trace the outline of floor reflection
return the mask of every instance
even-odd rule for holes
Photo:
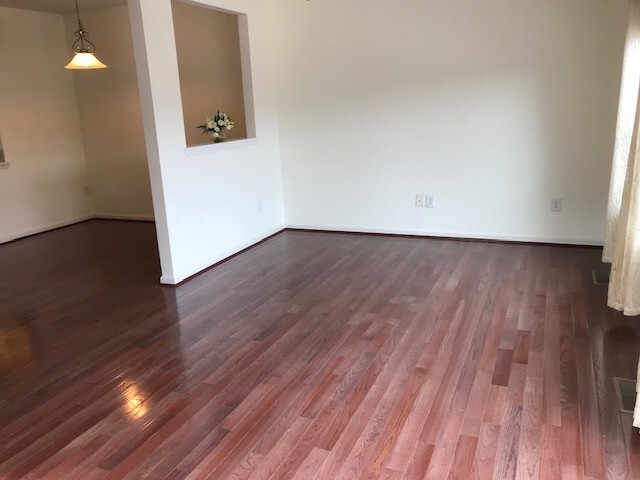
[[[32,366],[34,355],[31,339],[28,328],[14,324],[12,325],[7,323],[0,328],[0,375],[13,371],[27,367]]]
[[[184,370],[180,337],[180,319],[174,290],[157,284],[160,273],[153,224],[142,223],[93,221],[4,245],[0,249],[0,380],[0,425],[33,408],[68,396],[84,407],[101,400],[120,409],[128,419],[145,419],[155,403],[154,395],[168,383],[164,378],[179,378]],[[66,398],[60,404],[70,408]]]
[[[148,411],[148,406],[144,403],[148,396],[148,393],[138,387],[135,380],[127,379],[118,386],[122,389],[126,403],[122,406],[126,414],[133,419],[141,419]]]

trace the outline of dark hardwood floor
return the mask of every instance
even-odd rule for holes
[[[285,232],[177,288],[158,286],[159,271],[153,224],[93,221],[0,246],[0,477],[9,478],[91,479],[96,478],[329,479],[640,478],[640,434],[631,427],[631,414],[619,412],[612,377],[634,378],[640,346],[640,319],[627,319],[605,307],[606,287],[592,284],[591,269],[602,269],[599,249],[497,244],[299,232]]]

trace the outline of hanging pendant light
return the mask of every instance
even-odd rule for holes
[[[72,47],[75,55],[71,62],[64,68],[69,69],[78,69],[82,70],[93,69],[103,69],[108,67],[95,57],[95,45],[88,40],[89,33],[85,31],[81,21],[79,12],[78,1],[76,0],[76,10],[78,22],[78,30],[74,34],[77,38]]]

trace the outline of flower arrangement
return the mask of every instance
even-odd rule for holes
[[[224,141],[226,137],[223,132],[232,130],[235,125],[234,121],[224,112],[218,111],[218,112],[213,119],[207,117],[206,122],[196,128],[201,129],[203,134],[210,135],[212,139],[216,144]]]

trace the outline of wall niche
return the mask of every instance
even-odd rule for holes
[[[207,117],[212,118],[220,110],[230,116],[235,123],[235,129],[224,132],[227,142],[255,137],[255,123],[253,119],[253,103],[251,85],[247,21],[246,14],[220,10],[205,4],[182,0],[172,0],[172,6],[186,140],[187,147],[191,147],[213,143],[211,137],[202,133],[197,127],[205,122]]]

